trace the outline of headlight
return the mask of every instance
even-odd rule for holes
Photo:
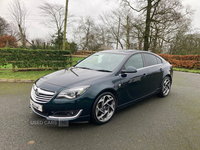
[[[84,93],[89,89],[90,85],[86,85],[88,86],[82,86],[69,89],[64,90],[59,93],[57,97],[58,98],[63,98],[72,99],[76,98],[80,96]]]

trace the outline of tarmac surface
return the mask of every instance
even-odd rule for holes
[[[62,150],[66,149],[71,150],[100,150],[104,149],[109,150],[173,150],[200,150],[200,74],[178,72],[174,71],[173,82],[171,92],[166,98],[162,98],[155,96],[146,99],[136,104],[117,112],[110,122],[104,125],[96,125],[92,123],[72,124],[68,127],[60,127],[49,125],[50,122],[46,122],[40,117],[34,114],[29,107],[30,99],[30,94],[32,83],[6,83],[0,82],[0,150],[37,150],[41,149],[46,150]]]

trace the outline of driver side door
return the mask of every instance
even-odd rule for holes
[[[124,104],[129,102],[134,101],[141,97],[146,95],[147,93],[147,81],[146,77],[147,73],[147,69],[144,68],[144,63],[143,58],[141,54],[136,54],[134,55],[128,59],[128,60],[125,64],[123,69],[125,69],[126,70],[128,66],[136,67],[137,71],[136,73],[129,73],[121,74],[121,82],[122,98]]]

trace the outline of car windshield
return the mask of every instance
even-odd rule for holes
[[[99,71],[110,72],[114,70],[115,70],[125,57],[126,56],[122,54],[108,53],[98,52],[100,53],[96,53],[90,56],[79,63],[74,67],[77,67],[87,69],[97,70]]]

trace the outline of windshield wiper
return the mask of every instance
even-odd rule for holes
[[[86,67],[76,67],[79,68],[84,69],[93,70],[93,69]]]
[[[107,72],[112,72],[112,71],[101,69],[96,71]]]

